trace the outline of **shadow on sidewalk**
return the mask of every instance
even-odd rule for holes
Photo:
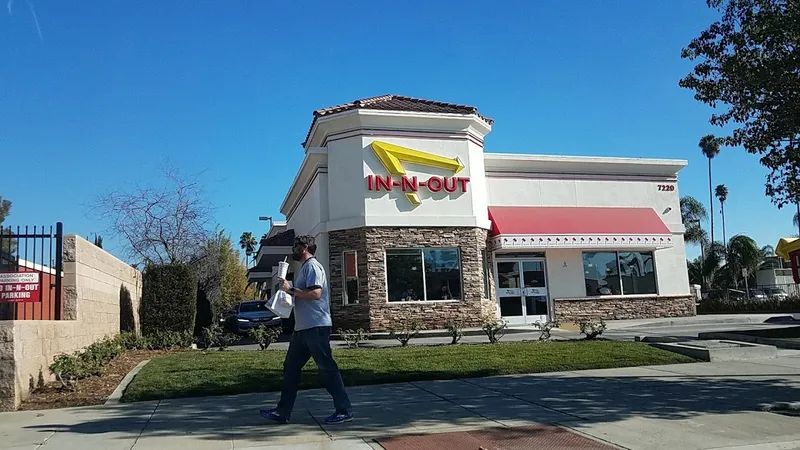
[[[676,420],[704,414],[723,414],[758,411],[765,403],[800,400],[800,380],[788,380],[793,376],[779,373],[746,377],[668,375],[653,377],[521,376],[355,387],[348,388],[358,419],[348,425],[351,429],[392,430],[430,424],[456,424],[486,419],[486,426],[494,426],[505,421],[521,419],[544,423],[569,421],[588,424],[617,422],[633,417]],[[74,424],[51,423],[25,427],[30,430],[68,432],[83,435],[98,435],[113,433],[121,439],[141,434],[155,437],[192,435],[200,439],[223,440],[264,434],[266,429],[284,436],[301,436],[313,429],[319,431],[319,425],[309,412],[330,409],[330,398],[323,390],[301,391],[291,425],[279,427],[267,423],[257,415],[260,407],[270,407],[277,397],[275,393],[170,400],[108,407],[77,409],[73,411]],[[369,376],[360,372],[359,377]]]

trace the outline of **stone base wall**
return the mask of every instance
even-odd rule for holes
[[[696,315],[696,307],[694,299],[690,296],[662,296],[612,297],[580,298],[574,299],[554,299],[554,311],[556,319],[564,323],[570,323],[581,319],[604,320],[646,319],[670,317],[687,317]]]
[[[64,237],[64,256],[63,299],[65,320],[57,321],[28,320],[0,321],[0,411],[14,410],[29,396],[32,379],[35,386],[41,371],[45,381],[53,381],[53,377],[47,368],[57,354],[73,352],[101,339],[118,334],[120,330],[120,316],[123,288],[128,291],[131,300],[125,309],[133,310],[134,328],[138,330],[138,311],[141,294],[141,272],[82,238],[72,235]]]
[[[369,328],[369,267],[367,257],[365,228],[357,228],[355,229],[332,231],[328,232],[329,240],[329,279],[331,310],[334,331],[339,328],[348,329]],[[359,284],[358,303],[344,304],[343,253],[346,251],[356,251],[357,267],[357,272]]]
[[[468,327],[480,326],[485,315],[495,315],[496,308],[492,300],[484,296],[484,277],[483,254],[486,248],[487,230],[476,228],[446,227],[424,228],[366,227],[354,229],[329,232],[331,305],[334,328],[363,328],[373,331],[383,331],[398,327],[405,320],[418,319],[427,328],[442,328],[448,319],[459,319]],[[460,248],[462,283],[462,300],[444,301],[393,303],[387,301],[386,270],[385,254],[387,249],[398,248],[438,248]],[[356,250],[359,284],[359,304],[343,305],[343,279],[342,275],[343,251]]]

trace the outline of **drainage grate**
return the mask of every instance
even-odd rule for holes
[[[500,427],[469,431],[433,434],[400,436],[377,439],[377,442],[387,450],[525,450],[529,449],[546,450],[606,450],[615,448],[558,427],[547,425],[531,425],[520,427]]]

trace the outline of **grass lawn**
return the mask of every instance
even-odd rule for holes
[[[691,358],[654,348],[642,343],[611,341],[571,341],[546,343],[502,343],[494,345],[416,346],[401,348],[363,349],[338,349],[333,352],[347,386],[416,381],[478,377],[511,374],[549,372],[694,362]],[[282,368],[285,351],[267,350],[268,351],[183,352],[155,358],[143,368],[126,390],[121,401],[127,402],[173,398],[235,394],[281,390]],[[316,372],[316,365],[311,361],[305,366],[301,388],[321,388]]]

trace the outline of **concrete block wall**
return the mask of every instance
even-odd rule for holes
[[[29,395],[31,380],[35,384],[41,371],[46,381],[54,380],[48,369],[55,356],[62,353],[71,353],[105,337],[116,335],[120,329],[120,291],[123,286],[129,290],[134,312],[138,311],[141,294],[142,279],[139,271],[79,236],[70,235],[64,237],[64,301],[65,320],[57,321],[0,321],[0,411],[14,410]],[[135,327],[139,329],[138,314],[134,313]]]

